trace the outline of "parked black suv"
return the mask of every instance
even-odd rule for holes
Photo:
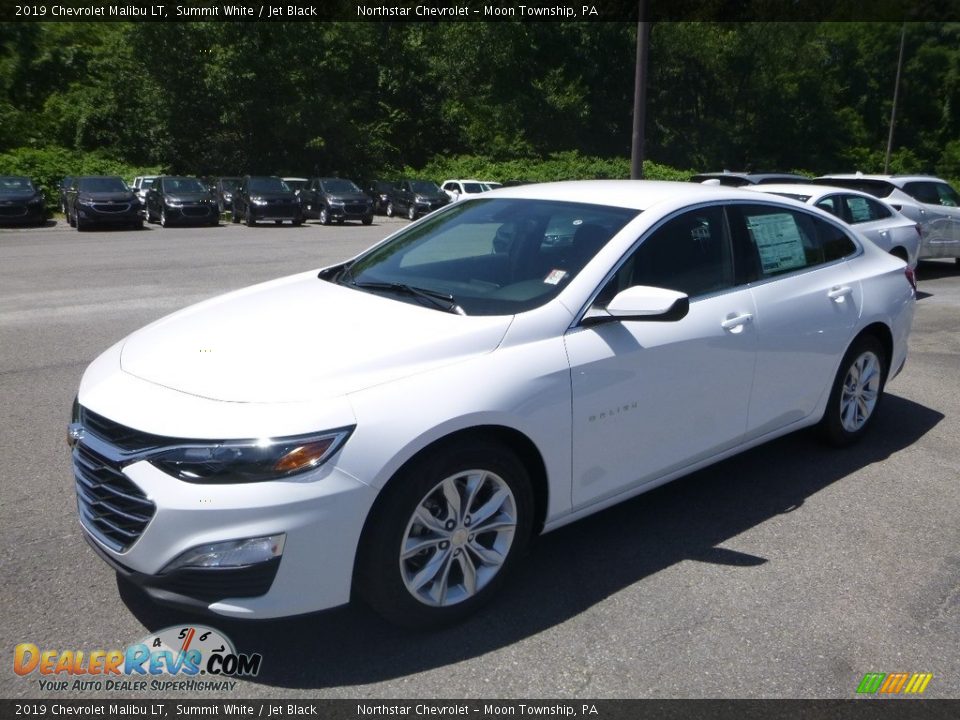
[[[397,183],[393,181],[372,181],[364,185],[367,195],[372,199],[374,212],[377,214],[385,214],[391,195],[395,190]]]
[[[219,212],[212,191],[197,178],[178,176],[161,176],[155,180],[145,194],[145,221],[150,222],[158,219],[162,227],[166,227],[174,223],[191,223],[206,224],[214,226],[219,224]]]
[[[66,213],[69,224],[81,231],[93,225],[124,225],[139,229],[143,227],[143,217],[141,213],[141,203],[135,194],[119,176],[76,176],[67,192],[66,205]]]
[[[219,177],[212,180],[212,185],[215,195],[219,211],[221,214],[232,210],[233,194],[239,186],[241,182],[241,177]]]
[[[237,224],[243,219],[248,226],[252,227],[259,221],[273,221],[278,224],[288,220],[294,225],[301,225],[304,220],[300,200],[289,186],[277,176],[245,176],[233,195],[232,206],[232,221]]]
[[[31,179],[21,176],[0,176],[0,223],[34,224],[43,225],[47,218],[44,195],[33,183]]]
[[[311,178],[305,188],[301,189],[299,194],[304,214],[306,218],[317,218],[324,225],[329,225],[333,220],[341,224],[346,220],[358,220],[367,226],[373,222],[373,202],[352,180],[341,178]]]
[[[415,180],[404,180],[397,184],[387,204],[386,214],[391,217],[396,214],[405,214],[411,221],[422,215],[444,206],[450,202],[450,198],[433,181]]]

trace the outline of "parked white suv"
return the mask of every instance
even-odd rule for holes
[[[902,214],[920,224],[922,236],[919,258],[955,258],[960,265],[960,194],[945,181],[937,177],[921,175],[868,175],[858,173],[823,176],[815,179],[814,183],[845,187],[862,191],[883,199]]]
[[[441,184],[441,188],[448,196],[452,202],[488,191],[491,188],[481,181],[468,179],[464,180],[451,179],[445,181]]]
[[[145,213],[146,205],[146,196],[147,192],[153,185],[159,176],[152,175],[146,176],[136,176],[132,184],[131,188],[138,198]]]

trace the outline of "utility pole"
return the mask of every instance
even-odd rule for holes
[[[884,174],[888,174],[892,149],[895,123],[899,91],[904,54],[906,23],[904,22],[902,26],[900,46],[891,114],[885,159],[884,170]]]
[[[634,96],[632,142],[631,165],[631,179],[643,179],[643,169],[645,134],[647,66],[650,23],[645,21],[645,8],[646,0],[638,0],[638,22],[636,48],[635,83]]]

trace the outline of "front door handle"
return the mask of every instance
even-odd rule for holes
[[[751,322],[753,317],[752,314],[746,313],[732,317],[731,317],[721,322],[721,327],[733,333],[737,333],[742,331],[743,327]]]

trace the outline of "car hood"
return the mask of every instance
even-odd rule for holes
[[[352,192],[348,193],[327,193],[326,196],[330,201],[357,202],[364,202],[369,201],[369,197],[362,193],[355,193]]]
[[[251,199],[270,200],[296,200],[296,195],[292,192],[256,192],[248,194]]]
[[[86,200],[90,200],[96,202],[130,202],[136,198],[132,192],[95,192],[79,191],[78,197]]]
[[[6,191],[0,191],[0,201],[20,201],[29,200],[39,195],[36,191],[28,190],[10,190]]]
[[[177,192],[175,193],[167,193],[163,196],[168,200],[180,202],[194,202],[212,199],[211,196],[208,192]]]
[[[491,352],[498,346],[511,322],[511,316],[466,317],[322,281],[311,271],[231,293],[179,311],[130,335],[122,345],[121,370],[144,380],[189,394],[222,401],[245,402],[292,402],[335,397],[446,365],[474,355]]]

